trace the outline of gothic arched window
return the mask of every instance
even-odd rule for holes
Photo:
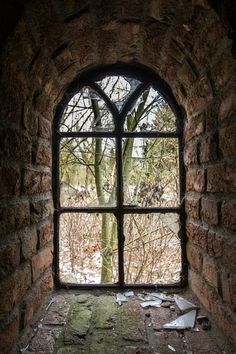
[[[120,67],[114,67],[83,74],[73,85],[66,96],[58,107],[54,128],[54,189],[56,244],[56,269],[57,279],[62,285],[71,286],[83,285],[87,286],[110,285],[122,287],[130,286],[182,285],[184,278],[184,263],[185,255],[183,229],[183,217],[181,201],[183,197],[183,182],[180,177],[183,173],[182,160],[182,136],[181,121],[178,107],[168,89],[161,79],[142,69],[127,69]]]

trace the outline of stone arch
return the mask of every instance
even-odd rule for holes
[[[234,115],[235,107],[235,62],[232,50],[234,39],[232,20],[227,11],[213,10],[210,1],[201,0],[161,1],[98,1],[91,2],[50,0],[43,6],[39,0],[28,2],[16,10],[16,16],[6,7],[5,17],[13,20],[4,33],[5,41],[0,57],[2,90],[1,94],[0,151],[2,162],[0,170],[1,184],[0,228],[1,232],[1,278],[0,293],[2,300],[0,307],[2,325],[3,351],[11,348],[17,339],[21,330],[27,331],[33,318],[49,289],[53,287],[51,270],[52,252],[51,145],[51,127],[54,109],[69,85],[77,74],[93,66],[118,63],[140,63],[153,69],[170,87],[179,104],[183,107],[186,115],[184,138],[185,142],[184,158],[186,167],[186,202],[188,244],[187,250],[190,267],[189,277],[191,287],[230,340],[235,344],[235,322],[234,317],[235,301],[232,290],[236,288],[234,251],[236,247],[233,235],[235,231],[235,164],[234,160],[236,148]]]

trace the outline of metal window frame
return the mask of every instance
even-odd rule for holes
[[[124,65],[119,64],[94,68],[81,73],[72,83],[61,101],[56,108],[52,134],[53,152],[52,167],[53,165],[53,175],[54,227],[54,280],[57,288],[78,289],[89,289],[94,288],[99,289],[156,288],[161,288],[159,289],[184,287],[187,283],[187,268],[186,245],[185,218],[184,203],[185,181],[185,171],[183,161],[183,119],[181,110],[174,97],[169,87],[157,74],[143,66],[139,65]],[[60,235],[59,224],[59,218],[62,213],[111,213],[115,216],[117,221],[118,241],[118,267],[119,279],[118,283],[110,284],[82,284],[64,283],[60,281],[59,274],[59,239]],[[180,220],[180,227],[181,261],[182,267],[179,282],[168,284],[126,284],[124,281],[124,247],[123,220],[125,214],[146,214],[149,213],[175,213],[179,214]],[[83,137],[114,138],[116,142],[117,190],[117,205],[113,207],[60,207],[60,181],[59,177],[60,157],[60,140],[67,137],[76,138]],[[122,152],[122,139],[127,137],[172,138],[178,138],[180,203],[178,207],[136,207],[124,205],[123,200]],[[94,89],[104,100],[110,110],[114,120],[115,126],[114,131],[108,132],[60,132],[59,127],[61,117],[66,106],[72,97],[84,86],[88,86]],[[123,131],[122,127],[127,113],[141,93],[150,86],[154,87],[170,106],[176,118],[176,130],[172,132],[156,132],[152,131],[138,132],[133,132]],[[119,75],[128,76],[140,80],[141,83],[130,96],[120,112],[96,83],[98,80],[110,75]]]

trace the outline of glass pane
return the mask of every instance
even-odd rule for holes
[[[170,131],[176,131],[176,118],[171,109],[159,93],[151,87],[143,92],[136,102],[134,106],[129,113],[125,121],[124,128],[127,131],[157,131],[161,132]]]
[[[178,139],[172,138],[143,138],[129,138],[123,139],[123,172],[124,194],[124,203],[130,205],[146,207],[151,206],[168,206],[170,207],[179,205],[179,174],[178,151]]]
[[[62,138],[60,146],[60,200],[62,206],[84,206],[88,207],[97,206],[114,206],[116,203],[116,174],[115,151],[115,140],[110,138]]]
[[[60,215],[60,232],[59,255],[60,264],[59,269],[60,280],[67,283],[90,284],[116,283],[118,280],[118,269],[117,232],[117,226],[115,217],[111,214],[100,214],[94,213],[90,214],[84,213],[68,213]]]
[[[139,284],[143,283],[150,284],[171,284],[180,281],[181,263],[181,247],[179,237],[179,215],[172,213],[167,214],[133,214],[125,215],[124,220],[124,233],[125,237],[124,258],[125,280],[126,284]]]
[[[122,109],[127,99],[140,83],[138,80],[131,78],[120,76],[108,76],[101,80],[102,81],[97,82],[105,93],[116,106],[119,111]]]
[[[61,119],[60,131],[65,132],[95,131],[114,131],[114,123],[113,118],[110,112],[102,98],[91,89],[89,87],[85,87],[77,94],[72,98],[66,107]]]

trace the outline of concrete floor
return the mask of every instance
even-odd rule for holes
[[[169,304],[164,303],[165,307],[155,308],[151,307],[143,309],[140,305],[140,300],[137,296],[141,291],[135,291],[135,295],[120,306],[116,302],[116,293],[109,291],[63,291],[53,292],[39,315],[39,321],[35,324],[30,336],[22,343],[20,353],[28,354],[35,353],[48,354],[52,353],[59,354],[81,354],[166,354],[170,353],[181,354],[231,354],[235,352],[210,320],[211,328],[206,330],[196,321],[195,329],[178,331],[162,329],[162,325],[178,317],[181,313],[176,305],[170,309]],[[180,293],[180,295],[196,304],[196,300],[189,291]],[[207,314],[199,307],[198,316]]]

